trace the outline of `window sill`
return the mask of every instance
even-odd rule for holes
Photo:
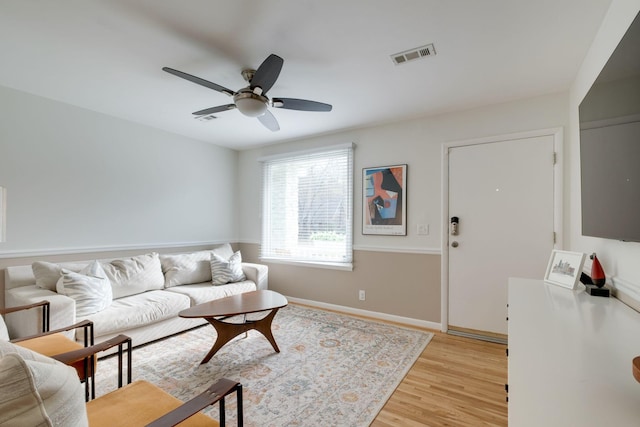
[[[353,271],[353,263],[324,262],[320,261],[301,261],[285,259],[275,258],[261,257],[260,260],[264,262],[271,263],[290,265],[315,268],[320,268],[336,270],[347,271]]]

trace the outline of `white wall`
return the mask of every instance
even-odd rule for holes
[[[596,252],[608,277],[616,287],[636,300],[640,302],[640,243],[617,241],[581,236],[580,170],[579,149],[579,127],[578,106],[633,20],[640,10],[640,0],[613,0],[609,10],[575,80],[570,92],[570,125],[569,140],[570,170],[565,173],[569,190],[566,194],[570,194],[568,214],[570,218],[569,228],[570,232],[569,248],[573,250],[588,253]]]
[[[381,249],[424,252],[439,252],[441,243],[441,144],[447,142],[554,127],[566,127],[568,123],[568,93],[562,93],[459,112],[337,133],[305,140],[290,142],[241,152],[239,162],[240,172],[240,236],[243,243],[259,243],[260,231],[261,169],[257,159],[262,156],[303,149],[349,142],[356,142],[354,161],[354,245],[356,249]],[[408,237],[361,235],[362,212],[361,203],[362,183],[361,174],[364,167],[390,165],[408,163],[407,181]],[[429,224],[429,234],[425,236],[416,234],[417,223]]]
[[[32,95],[0,86],[0,186],[7,188],[7,240],[0,243],[0,256],[16,256],[20,254],[91,250],[99,249],[175,245],[203,242],[236,241],[237,225],[235,218],[237,152]]]

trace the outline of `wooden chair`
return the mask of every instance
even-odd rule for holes
[[[87,403],[87,414],[90,427],[144,426],[161,427],[178,425],[182,427],[191,426],[197,427],[212,426],[218,426],[225,427],[225,396],[237,392],[237,408],[238,426],[243,427],[242,387],[239,383],[223,378],[216,382],[199,395],[184,403],[149,382],[143,381],[136,381]],[[219,423],[199,411],[218,402],[220,406]]]
[[[42,315],[42,322],[41,333],[31,336],[11,339],[10,342],[43,355],[52,357],[94,345],[93,323],[88,320],[84,320],[73,325],[51,331],[49,330],[50,314],[50,303],[46,300],[31,304],[0,309],[0,315],[4,315],[20,311],[41,308],[43,312]],[[89,372],[85,366],[85,360],[80,360],[71,364],[76,370],[81,381],[85,383],[85,399],[88,400],[95,397],[95,367],[98,359],[94,359],[92,365],[93,369]],[[84,346],[64,335],[64,332],[75,330],[82,327],[84,334]]]
[[[68,365],[81,359],[85,361],[85,367],[91,369],[91,362],[97,353],[118,345],[118,389],[88,402],[86,406],[89,425],[93,427],[131,427],[140,426],[163,427],[178,425],[184,427],[225,426],[225,396],[236,392],[237,404],[237,426],[243,427],[242,384],[225,378],[218,380],[198,395],[185,403],[167,393],[149,382],[142,380],[131,382],[131,339],[122,334],[110,340],[56,357],[54,358]],[[219,402],[219,422],[200,412],[205,408]],[[123,345],[127,345],[127,384],[123,386]]]
[[[178,425],[183,426],[225,426],[225,397],[235,392],[237,400],[237,425],[243,427],[242,384],[223,378],[218,380],[197,396],[185,403],[170,395],[151,383],[141,380],[131,382],[131,339],[123,334],[107,341],[52,357],[68,366],[82,360],[87,370],[92,371],[92,363],[97,353],[118,346],[118,389],[87,402],[84,406],[89,424],[95,427],[107,426],[112,427],[122,426],[132,427],[143,426],[162,427]],[[202,409],[219,402],[219,422],[200,412]],[[124,352],[127,353],[126,385],[122,386],[124,374],[123,364]],[[0,401],[8,402],[2,398],[3,387],[12,388],[11,384],[0,384]],[[61,368],[70,369],[58,363],[47,365],[56,370]],[[81,397],[74,392],[70,396],[74,402]],[[70,391],[78,390],[72,385]],[[57,408],[62,403],[58,399]]]

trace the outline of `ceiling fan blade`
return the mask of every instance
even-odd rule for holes
[[[327,112],[332,110],[332,105],[313,101],[300,99],[290,98],[273,98],[272,101],[274,107],[294,110],[309,111],[323,112]]]
[[[228,95],[232,96],[236,93],[229,89],[209,81],[200,78],[168,67],[163,67],[162,70],[169,73],[187,80],[214,90]]]
[[[234,109],[236,108],[235,104],[225,104],[227,105],[215,106],[217,107],[212,107],[197,111],[192,113],[194,115],[205,115],[212,114],[229,110]]]
[[[250,87],[253,91],[257,87],[262,88],[262,94],[266,93],[275,83],[279,75],[283,65],[283,59],[275,54],[272,54],[266,58],[256,71],[250,82]]]
[[[280,128],[278,123],[276,119],[271,112],[267,110],[263,115],[257,117],[260,122],[268,129],[275,132],[279,130]]]

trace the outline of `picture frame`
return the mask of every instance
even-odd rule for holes
[[[544,279],[545,282],[573,290],[576,286],[581,275],[585,259],[585,253],[557,250],[553,249],[551,253]]]
[[[407,201],[407,164],[363,168],[362,183],[362,235],[384,235],[407,236],[407,211],[406,207]]]

